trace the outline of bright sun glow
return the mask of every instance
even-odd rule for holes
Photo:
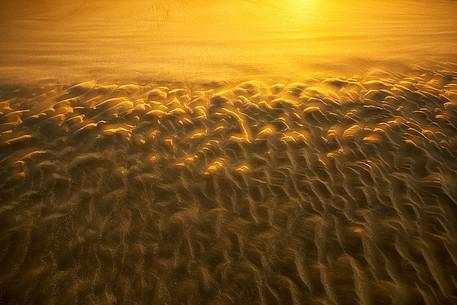
[[[286,5],[290,7],[290,9],[298,13],[309,10],[315,9],[317,5],[318,5],[320,1],[314,0],[287,0],[289,1],[284,1],[284,5]]]
[[[3,32],[2,48],[7,55],[0,58],[6,70],[22,75],[22,70],[50,76],[61,73],[65,75],[85,74],[102,69],[114,70],[122,68],[127,73],[156,73],[178,77],[189,77],[195,74],[214,77],[224,77],[247,73],[276,73],[286,70],[291,74],[303,72],[303,66],[331,62],[343,62],[351,58],[377,58],[384,61],[389,56],[412,58],[421,55],[447,53],[456,42],[450,29],[456,28],[457,21],[451,13],[456,11],[455,4],[448,10],[439,10],[419,1],[413,6],[406,5],[404,1],[386,1],[381,5],[375,0],[358,1],[354,0],[191,0],[137,0],[125,1],[99,0],[66,2],[53,9],[53,0],[46,1],[35,8],[20,6],[11,0],[11,6],[17,5],[17,10],[31,10],[23,16],[33,16],[42,21],[23,25],[3,8],[1,22],[10,30]],[[40,56],[29,57],[30,50],[35,50]],[[359,65],[347,65],[354,68]]]

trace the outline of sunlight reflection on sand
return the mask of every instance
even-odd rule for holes
[[[265,1],[193,1],[99,0],[92,1],[6,0],[0,3],[0,304],[61,305],[88,304],[223,305],[388,305],[457,304],[456,250],[457,160],[457,76],[456,1],[355,1],[351,0]]]
[[[31,6],[14,6],[14,2],[1,3],[4,8],[1,24],[5,32],[0,53],[0,78],[10,80],[27,80],[50,77],[76,81],[80,79],[110,79],[144,77],[178,80],[201,78],[217,79],[257,75],[301,75],[307,71],[336,71],[363,72],[372,67],[395,69],[416,62],[452,60],[455,56],[451,51],[457,49],[456,21],[453,12],[457,12],[457,2],[439,1],[432,6],[423,2],[393,1],[380,3],[375,1],[256,1],[127,1],[98,1],[57,4],[50,0]]]

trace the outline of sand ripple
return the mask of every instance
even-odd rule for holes
[[[418,68],[414,73],[393,75],[382,72],[352,79],[317,77],[294,83],[266,83],[258,81],[216,84],[142,84],[112,85],[88,82],[72,86],[2,87],[0,105],[0,304],[375,304],[457,304],[457,157],[457,73],[448,70],[434,71]]]

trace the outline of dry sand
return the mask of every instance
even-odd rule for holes
[[[457,64],[430,70],[418,67],[404,75],[379,71],[355,78],[317,76],[286,83],[265,81],[196,83],[105,84],[92,81],[74,85],[1,86],[0,91],[0,304],[295,304],[457,304],[457,187]]]
[[[457,1],[253,0],[74,0],[0,0],[0,305],[318,305],[457,305],[457,51]]]
[[[375,68],[397,71],[411,64],[425,64],[430,61],[457,61],[457,1],[439,0],[430,1],[408,0],[280,0],[47,0],[0,0],[0,81],[21,81],[26,83],[36,79],[55,79],[66,83],[100,79],[104,82],[129,83],[134,79],[182,81],[233,79],[233,78],[256,79],[261,75],[277,75],[281,77],[302,78],[304,73],[331,72],[337,75],[344,73],[348,76]]]

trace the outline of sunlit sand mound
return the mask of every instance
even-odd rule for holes
[[[115,85],[87,82],[72,86],[1,87],[0,109],[0,304],[294,304],[457,304],[457,74],[454,70],[430,71],[419,69],[407,75],[380,72],[356,78],[318,77],[291,83],[250,81],[241,83]]]

